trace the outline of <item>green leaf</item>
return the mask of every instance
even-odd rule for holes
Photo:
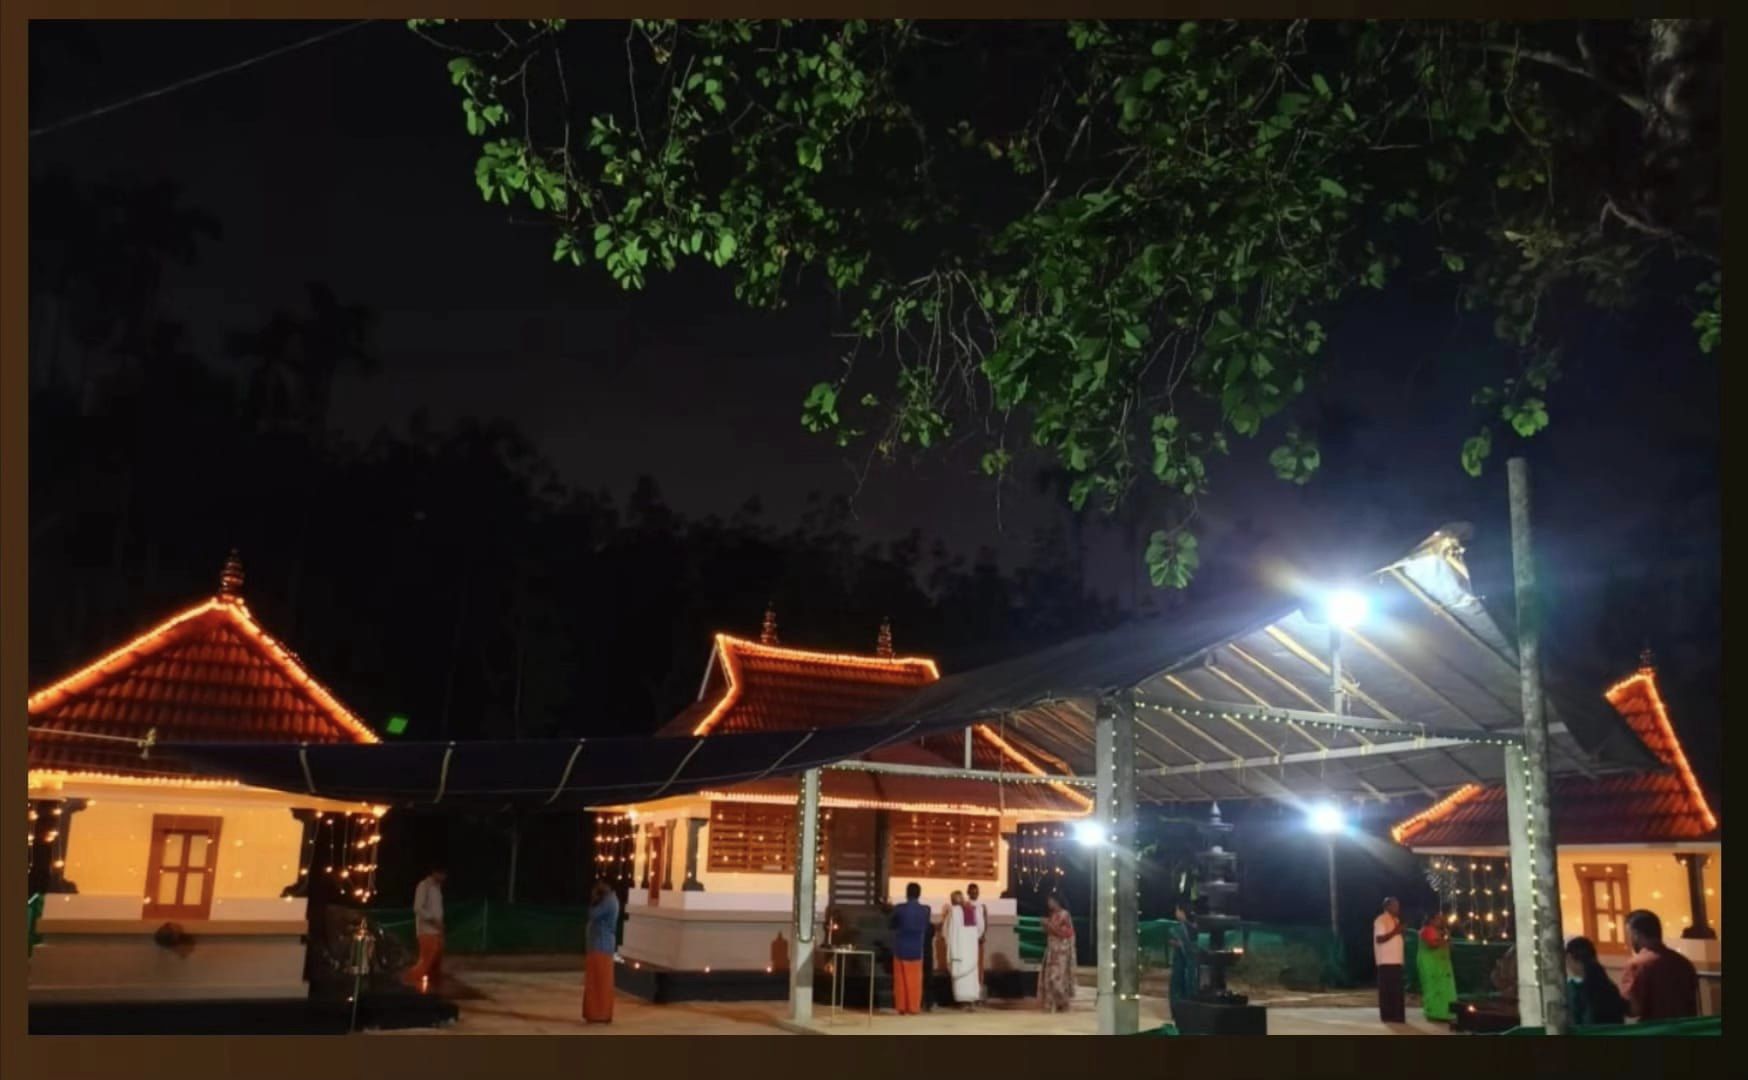
[[[1482,473],[1484,465],[1492,450],[1492,432],[1490,428],[1484,428],[1480,433],[1467,439],[1462,446],[1461,463],[1464,470],[1472,477],[1479,477]]]
[[[819,142],[811,136],[803,136],[797,140],[796,147],[797,159],[801,165],[816,172],[822,171],[823,165],[823,154]]]
[[[1142,91],[1151,94],[1166,78],[1165,72],[1155,66],[1145,72],[1142,79]]]
[[[724,230],[718,237],[716,253],[718,264],[725,264],[733,259],[738,250],[738,243],[733,233]]]
[[[1317,183],[1320,191],[1336,199],[1345,199],[1349,196],[1344,186],[1332,178],[1321,177]]]
[[[1314,73],[1311,79],[1313,87],[1317,94],[1321,97],[1328,98],[1332,96],[1332,91],[1325,77],[1320,73]]]

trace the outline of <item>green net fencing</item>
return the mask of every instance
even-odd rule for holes
[[[1345,951],[1339,939],[1326,927],[1273,925],[1260,923],[1242,923],[1236,932],[1229,933],[1227,944],[1245,950],[1235,974],[1296,989],[1320,989],[1347,986]],[[1170,966],[1169,940],[1176,921],[1160,919],[1141,922],[1139,931],[1142,966],[1163,969]],[[1017,921],[1020,957],[1023,962],[1039,963],[1044,953],[1044,935],[1041,918],[1021,916]],[[1075,920],[1077,936],[1089,933],[1085,920]],[[1205,948],[1208,935],[1203,934],[1201,940]]]
[[[1511,948],[1508,943],[1484,943],[1461,941],[1452,941],[1451,946],[1453,975],[1459,997],[1469,999],[1490,997],[1495,993],[1492,976],[1496,966]],[[1404,943],[1404,985],[1407,993],[1420,993],[1417,959],[1419,942],[1418,934],[1405,934],[1402,939]]]
[[[1577,1026],[1572,1030],[1572,1034],[1580,1036],[1623,1037],[1722,1037],[1722,1016],[1710,1016],[1671,1021],[1612,1025]],[[1498,1034],[1509,1036],[1545,1035],[1545,1029],[1540,1027],[1518,1027]]]
[[[578,906],[547,906],[485,901],[447,903],[444,947],[448,953],[465,955],[520,953],[539,954],[581,954],[585,949],[587,907]],[[417,951],[413,912],[409,909],[375,909],[369,913],[371,921],[383,931],[397,938],[412,951]]]

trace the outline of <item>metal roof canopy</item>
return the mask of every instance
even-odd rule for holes
[[[1313,622],[1303,588],[1283,585],[1125,626],[942,680],[880,717],[884,723],[983,723],[996,728],[1001,737],[1075,774],[1093,772],[1098,702],[1128,696],[1136,705],[1136,798],[1155,803],[1267,797],[1434,795],[1466,784],[1502,781],[1505,745],[1520,741],[1522,724],[1515,642],[1474,593],[1461,558],[1465,525],[1441,528],[1399,559],[1371,565],[1350,579],[1366,591],[1371,612],[1359,628],[1341,631],[1340,662],[1348,705],[1340,716],[1331,711],[1331,637],[1327,623]],[[1603,696],[1563,693],[1558,678],[1549,677],[1552,771],[1588,775],[1654,764]]]

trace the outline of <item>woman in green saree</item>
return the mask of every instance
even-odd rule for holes
[[[1175,910],[1176,921],[1170,933],[1171,963],[1169,990],[1169,1000],[1175,1002],[1181,999],[1193,998],[1199,989],[1199,975],[1197,953],[1197,938],[1192,917],[1186,902],[1180,901]]]
[[[1422,1001],[1423,1014],[1429,1022],[1448,1022],[1452,1020],[1456,993],[1449,938],[1446,932],[1442,915],[1436,912],[1428,916],[1421,932],[1417,953],[1417,972]]]

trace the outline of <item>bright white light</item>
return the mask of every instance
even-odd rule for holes
[[[1332,804],[1324,803],[1311,808],[1308,814],[1308,822],[1312,830],[1322,835],[1332,835],[1343,831],[1346,826],[1345,818],[1340,809]]]
[[[1330,597],[1328,603],[1329,616],[1332,622],[1344,629],[1352,628],[1365,620],[1369,610],[1369,602],[1363,594],[1350,589],[1337,590]]]
[[[1082,820],[1075,823],[1073,829],[1075,841],[1081,846],[1090,848],[1101,846],[1108,842],[1108,833],[1104,825],[1096,821],[1088,820]]]

